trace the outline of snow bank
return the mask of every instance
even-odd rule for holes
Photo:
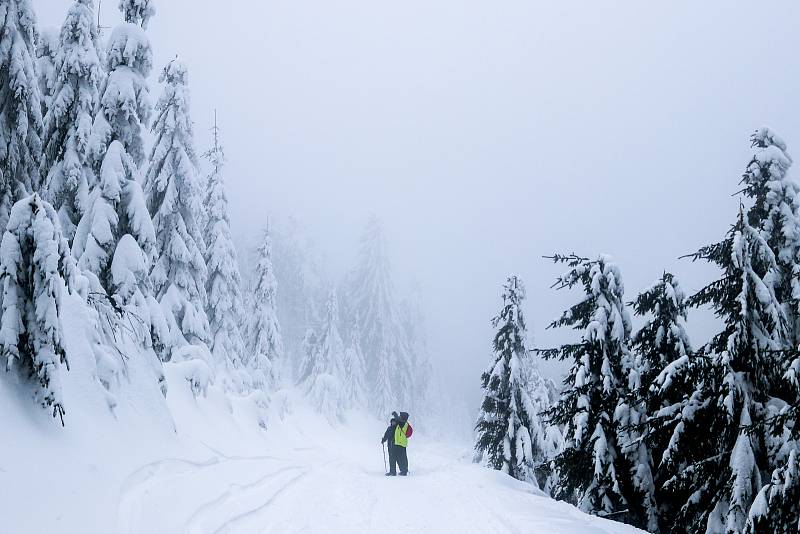
[[[169,414],[159,413],[154,402],[160,390],[122,397],[113,416],[97,387],[88,387],[94,379],[89,366],[73,368],[64,381],[64,395],[71,412],[63,429],[19,391],[0,380],[0,423],[5,437],[0,442],[0,486],[12,489],[0,501],[4,533],[75,532],[89,534],[165,532],[310,533],[373,533],[383,530],[391,519],[400,531],[418,533],[606,533],[633,533],[639,531],[624,525],[588,516],[573,507],[534,493],[527,486],[502,474],[470,463],[470,450],[442,444],[429,438],[425,425],[416,424],[409,451],[411,476],[406,479],[385,477],[379,441],[385,425],[364,414],[349,412],[346,424],[332,424],[313,409],[297,390],[282,390],[273,395],[268,431],[258,427],[259,408],[253,397],[232,398],[210,385],[205,396],[195,396],[180,367],[167,366]],[[84,351],[90,356],[90,346],[73,347]],[[80,335],[69,340],[79,346]]]

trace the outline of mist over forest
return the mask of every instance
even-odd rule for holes
[[[446,0],[402,3],[232,0],[223,5],[206,0],[0,0],[0,405],[0,486],[17,488],[0,506],[0,530],[12,532],[372,532],[399,506],[411,532],[796,532],[800,523],[800,195],[792,154],[800,141],[798,27],[800,4],[787,0],[736,6],[720,1],[669,4]],[[391,476],[410,476],[402,487]]]

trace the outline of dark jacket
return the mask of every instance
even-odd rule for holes
[[[389,443],[389,445],[394,445],[394,441],[395,429],[397,424],[394,420],[387,428],[385,432],[381,441],[383,443]]]

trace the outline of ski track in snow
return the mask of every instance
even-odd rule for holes
[[[630,527],[586,516],[569,506],[532,493],[501,475],[469,464],[454,462],[451,455],[410,448],[411,477],[384,477],[380,460],[368,446],[339,448],[298,448],[282,451],[280,456],[228,456],[209,447],[215,455],[204,461],[168,459],[143,466],[130,474],[122,488],[118,511],[119,532],[127,534],[150,532],[197,534],[292,534],[326,533],[371,534],[391,527],[400,531],[418,534],[458,532],[462,534],[556,534],[560,533],[603,534],[638,532]]]
[[[252,483],[246,484],[233,483],[228,485],[227,490],[213,500],[203,505],[194,512],[185,525],[185,531],[192,534],[212,531],[223,532],[224,528],[232,524],[234,520],[226,520],[218,529],[211,529],[208,525],[214,521],[226,509],[237,509],[242,507],[242,502],[246,501],[249,493],[260,494],[270,489],[276,481],[281,482],[285,473],[295,473],[303,468],[295,466],[290,466],[268,473]],[[283,485],[276,491],[274,495],[287,486]],[[229,517],[224,513],[222,517]]]

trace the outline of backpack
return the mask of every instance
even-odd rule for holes
[[[408,424],[405,434],[407,438],[412,436],[413,432],[413,430],[412,426],[408,422],[409,414],[406,412],[400,412],[399,417],[399,421],[404,424]]]

